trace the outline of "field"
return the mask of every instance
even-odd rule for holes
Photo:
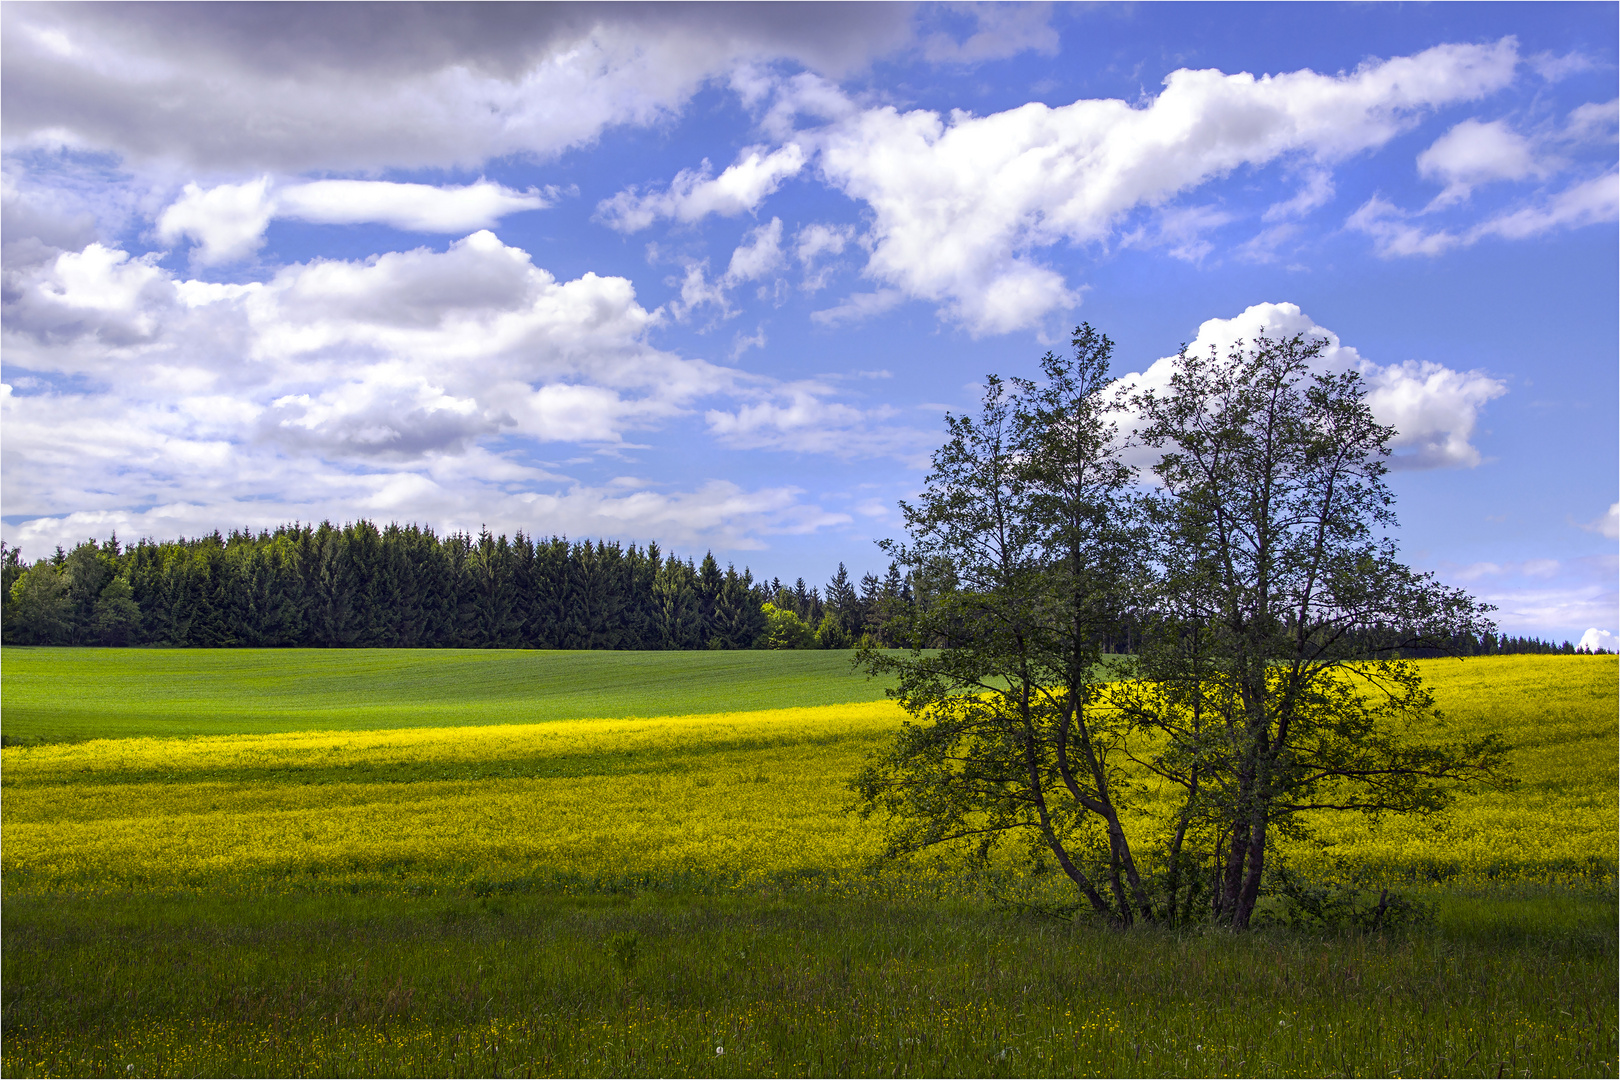
[[[12,646],[5,649],[5,736],[10,743],[100,738],[494,725],[585,718],[670,715],[771,709],[786,702],[801,707],[881,700],[885,689],[851,667],[849,651],[615,652],[542,652],[483,650],[36,649]]]
[[[850,671],[846,654],[625,654],[6,650],[4,824],[4,1070],[6,1074],[609,1074],[1298,1074],[1614,1075],[1615,1065],[1616,662],[1611,658],[1522,657],[1424,663],[1454,730],[1499,730],[1514,746],[1518,791],[1467,796],[1444,823],[1323,824],[1333,862],[1402,889],[1434,912],[1433,924],[1394,934],[1131,932],[1017,916],[992,907],[946,865],[873,866],[879,833],[846,811],[845,779],[901,722],[879,686]]]

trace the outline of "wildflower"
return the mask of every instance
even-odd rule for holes
[[[716,1046],[715,1051],[717,1056],[724,1054],[724,1050],[723,1046]]]

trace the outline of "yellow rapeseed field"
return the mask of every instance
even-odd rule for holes
[[[3,750],[4,892],[360,889],[411,892],[537,884],[673,883],[734,889],[807,877],[821,883],[855,878],[882,847],[879,826],[848,813],[846,782],[869,752],[891,737],[903,717],[894,704],[874,703],[650,719],[589,720],[500,726],[108,740]],[[1321,821],[1329,858],[1405,876],[1522,881],[1614,879],[1616,844],[1616,661],[1606,657],[1528,657],[1424,662],[1453,731],[1499,730],[1514,745],[1519,791],[1469,795],[1439,824],[1391,820],[1373,829],[1359,818]]]
[[[842,785],[868,751],[898,724],[898,709],[886,702],[815,708],[636,720],[569,721],[532,725],[97,741],[4,750],[4,878],[6,891],[228,889],[348,886],[430,888],[542,878],[696,880],[737,884],[799,871],[846,873],[869,859],[878,846],[875,833],[842,810],[849,797]]]

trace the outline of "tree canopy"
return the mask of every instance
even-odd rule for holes
[[[1133,394],[1109,380],[1112,343],[1088,325],[1076,329],[1070,356],[1043,356],[1039,381],[989,377],[978,417],[952,416],[920,498],[902,506],[907,537],[889,548],[918,584],[918,601],[899,625],[914,649],[904,656],[865,652],[868,668],[897,676],[896,696],[913,721],[854,781],[861,811],[886,818],[893,852],[965,845],[983,858],[1004,841],[1020,844],[1036,866],[1053,857],[1086,905],[1118,922],[1189,919],[1199,910],[1239,928],[1249,924],[1279,830],[1299,833],[1305,810],[1426,813],[1442,809],[1460,785],[1502,782],[1505,747],[1495,736],[1463,744],[1434,737],[1435,703],[1403,653],[1493,633],[1484,606],[1399,562],[1391,495],[1383,476],[1393,430],[1374,422],[1357,374],[1314,371],[1324,343],[1262,338],[1207,357],[1181,352],[1167,390]],[[1139,656],[1123,672],[1109,669],[1102,648],[1121,623],[1140,628]],[[1169,817],[1146,813],[1142,783],[1153,776],[1183,792]],[[1122,459],[1131,438],[1161,451],[1148,485]]]

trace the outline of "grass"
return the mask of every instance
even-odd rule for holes
[[[4,733],[7,744],[111,738],[494,725],[602,717],[646,717],[769,709],[782,705],[813,706],[881,700],[886,685],[851,668],[852,651],[606,652],[583,651],[30,648],[11,646],[4,650]]]
[[[730,668],[706,653],[645,657],[645,683],[573,706],[561,687],[567,664],[605,681],[623,654],[5,652],[6,734],[12,736],[17,686],[36,704],[56,695],[106,707],[110,728],[170,732],[204,719],[231,732],[8,747],[5,751],[0,1071],[8,1075],[608,1075],[943,1074],[980,1075],[1615,1075],[1616,661],[1605,657],[1500,658],[1423,664],[1455,731],[1500,730],[1517,747],[1518,792],[1467,795],[1445,828],[1399,822],[1334,826],[1335,854],[1414,883],[1435,914],[1429,926],[1378,935],[1132,931],[1014,917],[921,865],[873,877],[864,870],[879,841],[873,827],[843,813],[843,780],[901,719],[889,703],[856,700],[813,707],[683,715],[712,701],[749,703],[754,687],[836,672],[830,694],[879,692],[826,654],[753,654]],[[639,719],[603,718],[595,710],[614,693],[649,704]],[[40,734],[109,735],[89,719],[50,730]],[[348,730],[275,731],[273,725],[333,720]],[[169,677],[139,677],[139,656],[160,657]],[[293,688],[279,716],[261,698],[276,685]],[[383,681],[374,694],[344,657]],[[543,687],[528,712],[522,679]]]
[[[1328,1075],[1597,1076],[1615,1073],[1614,946],[1612,904],[1579,913],[1586,936],[1528,925],[1503,933],[1361,936],[1132,932],[1019,918],[961,903],[921,905],[765,897],[694,898],[660,893],[629,897],[252,898],[15,900],[7,906],[4,1069],[7,1075],[1074,1075]]]

